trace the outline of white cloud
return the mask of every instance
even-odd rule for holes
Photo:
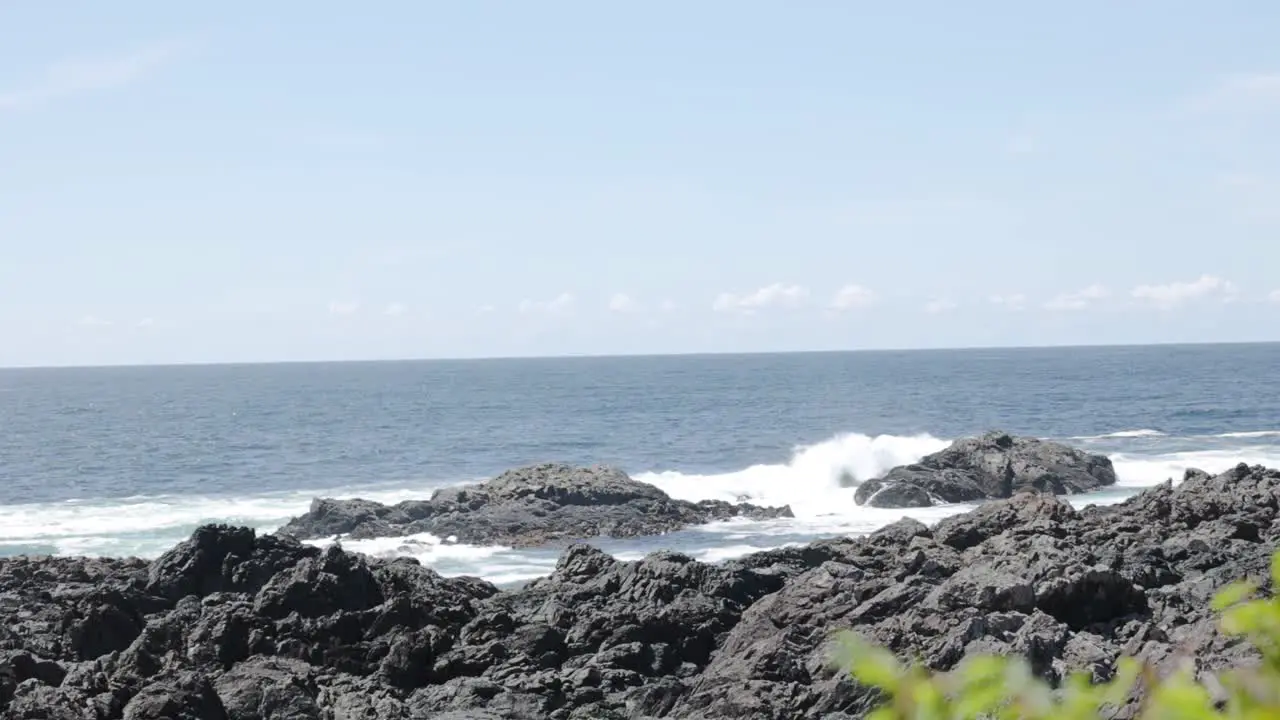
[[[1110,291],[1103,286],[1095,284],[1074,292],[1061,294],[1046,302],[1044,308],[1052,310],[1082,310],[1096,302],[1110,297]]]
[[[329,303],[328,309],[330,314],[340,316],[350,316],[356,314],[360,308],[360,303],[357,301],[342,301],[334,300]]]
[[[923,309],[927,314],[939,314],[949,312],[956,309],[959,305],[950,299],[939,298],[933,299],[926,303]]]
[[[616,293],[611,298],[608,305],[610,311],[618,313],[633,313],[640,310],[640,305],[633,299],[625,293]]]
[[[477,308],[477,314],[490,314],[496,311],[496,307],[491,304],[487,304],[481,306]]]
[[[735,312],[752,313],[759,309],[778,308],[794,308],[802,306],[808,301],[809,291],[801,286],[775,283],[759,289],[749,294],[741,295],[730,293],[721,293],[714,301],[712,307],[715,312]]]
[[[1027,299],[1025,295],[1020,293],[1005,295],[992,295],[987,299],[991,304],[1011,310],[1022,310],[1025,306]]]
[[[1269,292],[1268,299],[1270,302],[1280,304],[1280,289]]]
[[[406,305],[400,302],[391,302],[384,308],[384,314],[388,316],[395,317],[403,315],[409,310]]]
[[[522,314],[562,314],[570,311],[575,303],[575,297],[566,291],[550,301],[535,301],[528,299],[522,300],[517,307],[518,311]]]
[[[139,49],[125,55],[104,58],[67,60],[49,66],[44,73],[24,88],[0,94],[0,110],[36,107],[62,98],[84,93],[110,90],[128,85],[170,60],[180,48],[175,44],[162,44]]]
[[[114,325],[113,321],[92,315],[85,315],[77,322],[81,325],[95,327],[106,327]]]
[[[155,322],[153,318],[148,317],[137,320],[136,327],[141,328],[146,328],[154,326]]]
[[[1216,276],[1206,274],[1193,281],[1187,282],[1175,282],[1162,285],[1141,285],[1134,288],[1131,292],[1132,297],[1161,309],[1171,309],[1181,304],[1215,296],[1225,301],[1232,301],[1236,294],[1235,286],[1230,282]]]
[[[848,284],[839,289],[834,295],[830,303],[830,309],[838,311],[845,311],[860,308],[864,308],[874,304],[877,300],[877,294],[871,289],[855,284]]]
[[[675,311],[678,307],[674,301],[667,299],[662,302],[659,307],[662,312],[666,313],[670,313]]]

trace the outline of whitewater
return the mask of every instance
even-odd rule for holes
[[[908,515],[929,524],[974,507],[970,503],[899,511],[854,505],[850,484],[880,475],[894,466],[911,463],[946,446],[951,440],[926,434],[906,435],[843,433],[820,442],[796,447],[789,458],[717,474],[626,468],[635,479],[653,484],[674,497],[692,501],[707,499],[791,506],[796,518],[765,521],[738,520],[702,526],[658,537],[619,540],[604,538],[591,541],[621,558],[638,558],[659,548],[675,549],[705,561],[721,561],[764,549],[807,542],[822,537],[863,534]],[[363,498],[387,503],[426,498],[438,487],[481,480],[473,477],[446,481],[357,485],[241,495],[146,495],[106,500],[90,499],[0,506],[0,553],[155,557],[186,537],[200,524],[216,522],[249,526],[269,533],[306,510],[313,497]],[[1110,456],[1119,478],[1116,487],[1067,498],[1077,506],[1118,502],[1148,486],[1180,478],[1188,467],[1217,473],[1239,463],[1280,466],[1280,430],[1259,430],[1176,437],[1148,427],[1061,439],[1072,445]],[[523,549],[461,545],[427,535],[343,542],[344,547],[380,556],[411,556],[447,575],[476,575],[501,584],[517,583],[546,574],[554,567],[560,548]]]

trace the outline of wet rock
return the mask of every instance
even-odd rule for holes
[[[878,507],[926,507],[935,504],[969,502],[994,498],[1006,498],[1025,490],[1058,495],[1083,492],[1114,484],[1116,477],[1110,460],[1106,456],[1091,454],[1056,442],[992,432],[978,437],[961,439],[942,451],[926,456],[917,463],[893,468],[882,477],[868,480],[860,484],[855,493],[856,503]]]

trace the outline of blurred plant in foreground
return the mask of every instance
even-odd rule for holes
[[[1211,607],[1221,614],[1221,628],[1224,634],[1246,638],[1260,651],[1262,661],[1257,667],[1237,668],[1215,676],[1217,692],[1185,670],[1160,679],[1153,669],[1132,658],[1120,658],[1114,676],[1107,683],[1092,683],[1086,673],[1074,673],[1056,689],[1034,674],[1024,657],[978,656],[965,659],[952,672],[934,673],[918,663],[905,663],[883,648],[870,644],[852,632],[840,633],[836,662],[862,685],[877,688],[886,696],[885,703],[870,714],[867,720],[1091,720],[1104,717],[1103,710],[1124,705],[1141,688],[1135,717],[1144,720],[1247,720],[1280,719],[1280,552],[1275,553],[1271,562],[1272,591],[1268,597],[1256,597],[1260,588],[1245,580],[1223,588],[1214,599]]]

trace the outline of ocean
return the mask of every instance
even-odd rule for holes
[[[1280,344],[829,353],[0,370],[0,554],[158,555],[206,522],[230,522],[270,532],[306,509],[313,496],[362,497],[386,502],[428,497],[434,488],[488,478],[508,468],[541,461],[613,464],[677,497],[792,505],[795,520],[726,522],[653,538],[596,542],[623,559],[670,547],[710,562],[830,535],[865,533],[908,514],[930,523],[969,505],[903,511],[860,508],[836,481],[843,472],[864,479],[943,447],[952,439],[993,429],[1059,440],[1112,457],[1120,480],[1118,487],[1070,498],[1077,505],[1114,502],[1193,467],[1219,472],[1239,462],[1280,465]],[[448,575],[474,574],[505,585],[549,573],[560,552],[555,548],[524,550],[446,544],[422,537],[345,542],[346,547],[376,554],[410,554]]]

